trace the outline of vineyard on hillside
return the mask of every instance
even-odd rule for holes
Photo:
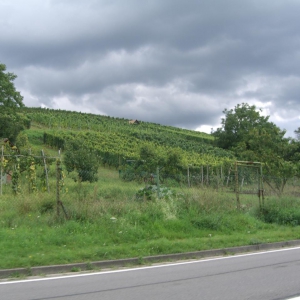
[[[141,122],[137,125],[130,124],[129,120],[104,116],[74,112],[37,108],[24,108],[23,111],[31,120],[35,126],[40,126],[44,133],[44,143],[54,148],[64,150],[67,142],[71,141],[89,149],[93,149],[104,164],[116,167],[124,163],[128,160],[138,160],[141,147],[155,147],[160,156],[164,157],[171,151],[177,151],[181,157],[181,165],[185,167],[190,166],[200,166],[205,165],[220,166],[233,160],[233,155],[227,151],[217,148],[212,145],[213,140],[210,135],[204,133],[151,123]]]
[[[294,194],[294,187],[298,186],[298,182],[293,178],[270,177],[254,168],[243,167],[235,168],[236,159],[231,152],[214,146],[214,141],[211,135],[199,132],[139,121],[132,125],[129,120],[105,116],[66,111],[37,108],[22,108],[21,112],[31,123],[31,128],[20,133],[16,141],[16,148],[10,148],[9,143],[3,141],[1,159],[1,172],[12,177],[12,187],[15,194],[19,192],[18,183],[24,181],[29,186],[28,190],[32,191],[38,188],[44,190],[48,169],[53,162],[51,157],[62,157],[62,166],[67,176],[77,182],[94,182],[98,180],[100,166],[113,167],[119,171],[119,177],[126,181],[135,181],[152,185],[180,186],[195,187],[211,186],[217,189],[225,187],[231,191],[242,190],[247,193],[255,193],[263,189],[262,180],[272,189],[268,193],[282,193],[283,188],[289,180],[290,189]],[[51,177],[56,177],[52,166]],[[51,178],[54,185],[58,181]],[[41,183],[35,183],[38,177]],[[40,152],[44,148],[47,153]]]

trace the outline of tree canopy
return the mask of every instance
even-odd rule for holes
[[[68,172],[76,171],[78,176],[74,179],[84,182],[84,181],[95,182],[98,180],[97,174],[99,166],[99,160],[95,152],[87,147],[85,147],[84,143],[77,143],[71,140],[66,142],[64,158],[64,163]]]
[[[297,127],[299,128],[294,131],[294,132],[296,136],[296,138],[299,142],[300,140],[300,127]]]
[[[233,151],[238,160],[257,161],[262,162],[264,166],[265,181],[268,183],[268,178],[272,178],[272,182],[276,178],[276,186],[272,187],[279,193],[281,193],[286,183],[287,179],[299,174],[299,163],[295,161],[297,151],[296,146],[289,138],[284,138],[285,130],[282,130],[273,123],[269,121],[269,116],[261,116],[261,110],[257,110],[256,106],[243,103],[238,105],[233,109],[229,110],[225,109],[223,112],[225,115],[221,122],[222,126],[212,133],[215,138],[216,145],[222,148],[228,149]],[[271,179],[269,182],[271,184]]]
[[[0,64],[0,105],[2,109],[3,107],[6,111],[9,110],[24,106],[23,102],[23,98],[20,93],[21,92],[16,91],[13,81],[18,77],[13,73],[7,72],[5,73],[6,69],[6,65],[2,64]]]
[[[4,138],[8,138],[9,140],[14,141],[20,131],[29,126],[29,121],[17,114],[17,109],[24,106],[23,102],[23,98],[20,93],[16,89],[14,85],[14,81],[17,77],[14,73],[6,72],[6,65],[0,63],[0,137]]]
[[[227,110],[226,108],[223,112],[225,115],[221,122],[222,127],[217,129],[213,134],[216,140],[216,144],[217,146],[225,149],[234,150],[241,144],[245,144],[246,149],[249,149],[249,137],[254,131],[258,134],[263,134],[267,132],[283,137],[286,131],[281,131],[275,124],[269,121],[269,116],[261,116],[261,110],[258,110],[255,105],[250,106],[248,103],[243,103],[238,105],[233,109]]]

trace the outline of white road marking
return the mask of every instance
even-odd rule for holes
[[[113,270],[99,272],[79,274],[69,275],[64,275],[52,277],[42,278],[28,279],[20,280],[16,280],[4,282],[0,282],[0,285],[14,284],[23,283],[36,282],[40,281],[55,280],[59,279],[59,280],[71,278],[90,276],[110,274],[117,273],[137,271],[142,270],[159,268],[168,267],[191,264],[202,263],[213,261],[228,259],[232,259],[249,256],[260,255],[266,254],[286,251],[290,251],[300,249],[300,247],[294,247],[292,248],[287,248],[276,250],[258,252],[228,256],[222,257],[218,257],[206,259],[195,260],[182,262],[172,263],[167,263],[158,265],[132,268],[127,269]],[[288,299],[286,300],[300,300],[300,297],[296,298]]]

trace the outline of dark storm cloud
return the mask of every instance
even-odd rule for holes
[[[23,92],[25,105],[46,105],[50,107],[102,113],[108,115],[142,120],[194,129],[204,125],[211,127],[220,125],[223,108],[232,108],[238,103],[247,102],[264,108],[276,123],[288,129],[290,134],[299,126],[300,109],[298,97],[300,76],[299,72],[300,56],[299,15],[300,3],[295,0],[276,1],[266,0],[192,0],[188,1],[178,0],[153,1],[63,0],[41,1],[1,0],[0,5],[0,61],[19,76],[15,84]]]

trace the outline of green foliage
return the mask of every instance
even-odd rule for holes
[[[88,182],[82,182],[80,186],[67,176],[64,181],[69,191],[61,199],[68,214],[68,220],[56,217],[55,185],[55,168],[52,166],[50,189],[50,194],[39,191],[31,194],[25,187],[21,195],[12,198],[11,193],[7,196],[6,189],[0,199],[0,264],[2,268],[22,267],[92,261],[133,257],[142,257],[151,255],[186,252],[293,239],[299,238],[299,228],[266,223],[251,214],[258,202],[255,196],[242,211],[237,211],[233,194],[205,188],[183,188],[171,190],[172,195],[160,199],[156,199],[156,191],[152,201],[136,201],[135,196],[141,185],[135,182],[125,182],[119,179],[117,171],[112,168],[101,168],[99,174],[100,180],[92,185]],[[285,203],[285,207],[297,208],[297,199]],[[81,191],[81,197],[75,196]],[[166,195],[171,191],[166,189]]]
[[[24,149],[28,150],[30,147],[28,138],[27,133],[26,135],[23,131],[19,133],[16,139],[16,146],[20,152]]]
[[[299,162],[296,162],[297,147],[288,138],[284,138],[285,131],[280,129],[273,123],[269,121],[269,116],[261,116],[254,105],[252,106],[244,103],[236,105],[235,109],[228,110],[224,109],[225,118],[222,119],[222,127],[212,134],[216,137],[216,144],[221,147],[232,150],[239,160],[248,161],[255,161],[263,163],[263,171],[266,181],[274,191],[281,195],[288,179],[299,175]],[[277,178],[275,184],[268,178]]]
[[[245,150],[250,149],[249,140],[249,135],[254,130],[259,134],[272,133],[270,132],[274,131],[276,135],[277,133],[282,134],[282,132],[278,132],[278,129],[274,123],[268,121],[270,116],[261,116],[260,114],[261,110],[257,111],[257,109],[255,105],[250,106],[248,103],[243,103],[238,105],[233,109],[227,110],[226,108],[223,112],[226,116],[221,120],[222,127],[217,129],[213,134],[216,139],[216,145],[222,148],[227,149],[238,149],[240,144],[245,144]]]
[[[29,116],[34,123],[44,127],[44,143],[52,147],[63,150],[67,140],[76,140],[84,145],[88,148],[94,149],[104,165],[118,167],[125,164],[126,160],[146,160],[140,156],[142,147],[145,151],[153,152],[154,148],[156,162],[153,164],[160,164],[160,158],[165,165],[168,153],[175,152],[182,164],[205,165],[203,164],[218,165],[222,165],[225,161],[229,161],[233,159],[232,153],[216,147],[212,146],[212,137],[204,133],[150,123],[142,122],[137,126],[133,126],[128,123],[128,120],[103,116],[65,111],[57,111],[48,109],[32,108],[23,108],[22,112]],[[150,156],[146,152],[144,156]],[[149,159],[148,165],[152,164]]]
[[[45,200],[47,201],[43,201],[40,206],[40,210],[39,208],[41,214],[43,214],[48,213],[53,211],[54,209],[55,204],[53,200]]]
[[[296,136],[296,138],[299,142],[300,140],[300,127],[298,127],[294,132]]]
[[[29,184],[29,191],[31,192],[35,192],[37,191],[36,180],[36,167],[34,159],[31,157],[29,157],[28,165],[29,165],[27,172],[28,173],[27,176]]]
[[[23,102],[23,98],[19,92],[15,88],[13,82],[17,76],[14,74],[9,72],[5,73],[7,67],[3,64],[0,64],[0,119],[0,137],[7,138],[13,143],[19,132],[28,126],[28,125],[25,121],[21,116],[17,114],[17,108],[24,106]]]
[[[17,195],[21,193],[19,180],[20,178],[20,166],[19,161],[20,161],[18,157],[15,157],[13,158],[14,164],[13,168],[14,167],[12,175],[12,188],[14,195]]]
[[[4,109],[0,111],[0,137],[4,138],[8,138],[11,143],[14,143],[19,133],[27,128],[29,128],[30,124],[28,124],[28,120],[20,115],[19,114],[15,114],[11,112],[10,113],[6,112],[5,107]]]
[[[0,105],[4,108],[9,112],[12,110],[16,109],[18,107],[22,107],[23,105],[23,98],[20,93],[16,91],[15,87],[13,83],[17,76],[14,74],[9,72],[5,73],[6,69],[6,67],[4,64],[0,64]]]
[[[136,194],[136,200],[139,201],[150,200],[154,200],[158,198],[161,200],[167,200],[177,195],[172,191],[172,190],[167,187],[159,187],[159,191],[158,188],[156,185],[149,185],[145,187],[140,189],[139,190]]]
[[[269,199],[265,206],[261,210],[257,211],[257,216],[265,222],[270,223],[275,223],[281,225],[287,225],[296,226],[300,225],[300,203],[299,199],[295,198],[283,198],[279,199]]]
[[[97,176],[99,165],[99,161],[95,152],[90,149],[85,147],[79,143],[72,141],[68,141],[66,144],[64,158],[64,163],[68,172],[71,172],[75,170],[78,174],[78,180],[81,182],[87,181],[94,182],[98,180]]]

